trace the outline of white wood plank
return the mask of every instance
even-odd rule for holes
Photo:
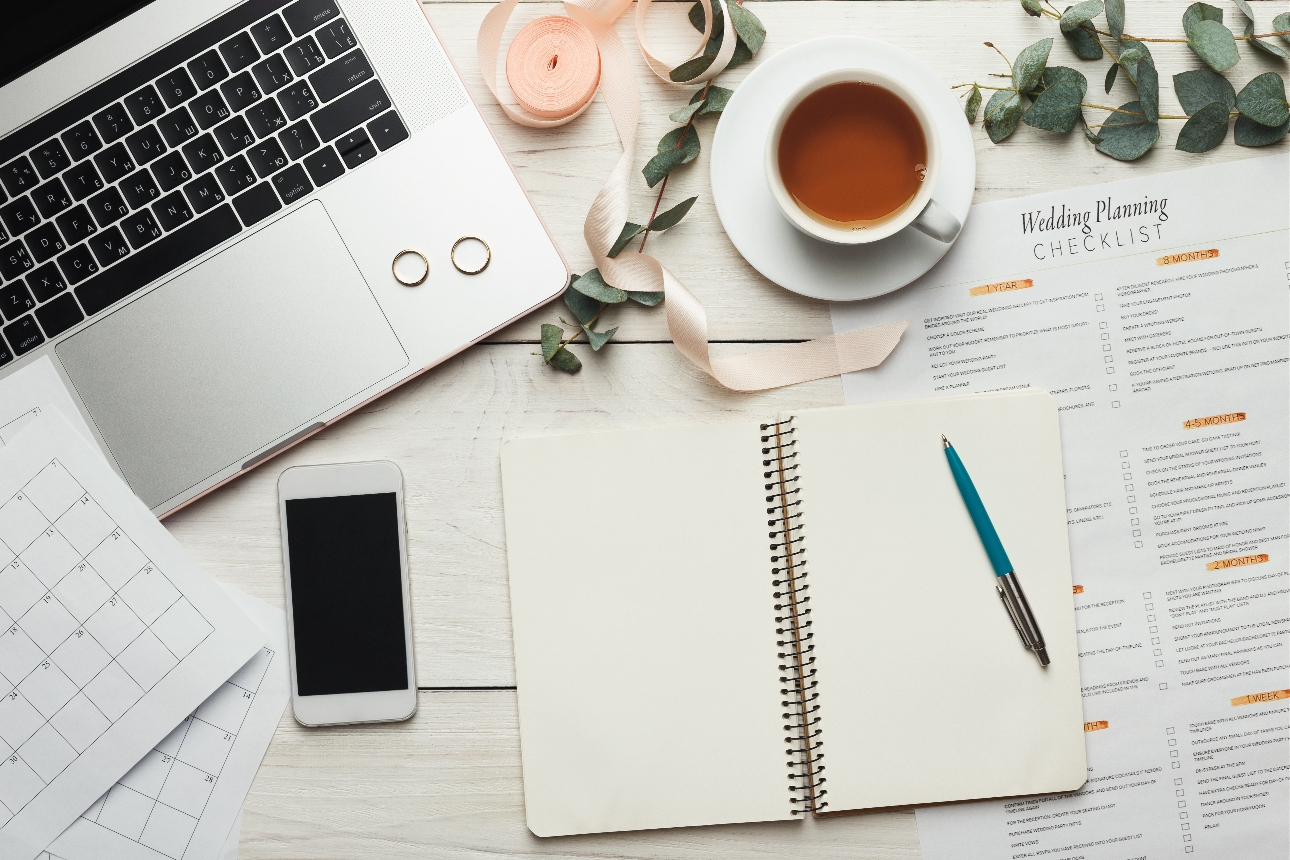
[[[796,823],[755,824],[541,839],[528,832],[524,818],[515,693],[510,691],[421,693],[417,716],[403,724],[306,730],[285,717],[255,781],[245,807],[239,856],[244,860],[285,860],[289,858],[467,858],[490,857],[612,858],[662,860],[702,857],[739,858],[776,857],[893,860],[916,860],[920,852],[912,813],[878,813]],[[685,763],[677,762],[677,779],[685,779]]]

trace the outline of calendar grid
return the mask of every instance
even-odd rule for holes
[[[0,505],[0,675],[0,753],[0,830],[215,630],[56,458]]]

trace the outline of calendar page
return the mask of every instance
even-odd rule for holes
[[[54,409],[45,409],[0,450],[0,645],[0,837],[0,858],[31,860],[263,647],[266,637],[221,588],[193,562],[87,441]]]

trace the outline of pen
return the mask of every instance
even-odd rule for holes
[[[963,463],[947,438],[942,434],[945,455],[959,491],[996,574],[996,590],[1026,648],[1033,650],[1044,668],[1050,664],[1042,635],[1010,561],[976,489]]]

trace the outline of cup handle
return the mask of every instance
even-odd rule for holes
[[[915,228],[939,241],[947,243],[953,241],[960,231],[962,226],[958,219],[934,200],[929,200],[923,211],[912,223]]]

